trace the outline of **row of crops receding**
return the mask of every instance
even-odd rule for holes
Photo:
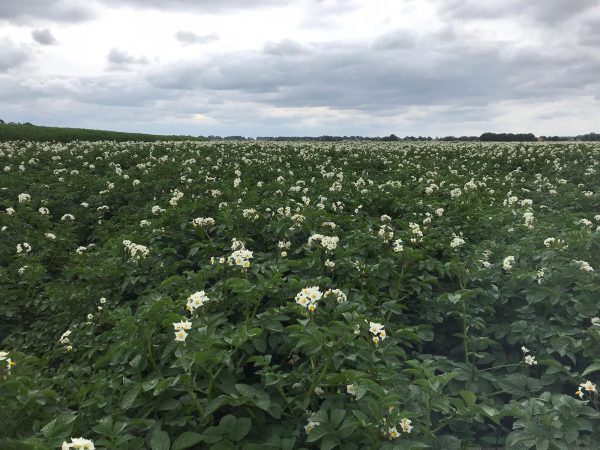
[[[0,143],[0,448],[7,450],[89,449],[418,449],[554,449],[597,448],[600,437],[599,395],[596,386],[600,379],[600,147],[591,143],[529,143],[525,144],[369,143],[76,142],[68,144]]]

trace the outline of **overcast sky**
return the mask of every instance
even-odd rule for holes
[[[37,124],[176,134],[265,136],[270,135],[460,135],[494,131],[533,132],[537,134],[577,134],[600,130],[600,0],[109,0],[0,0],[0,118],[6,121],[27,121]]]

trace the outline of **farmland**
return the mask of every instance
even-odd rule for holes
[[[112,142],[0,143],[0,400],[0,449],[51,449],[82,436],[101,449],[354,449],[471,448],[556,449],[595,448],[600,439],[598,382],[600,378],[600,145],[591,143],[466,143]]]

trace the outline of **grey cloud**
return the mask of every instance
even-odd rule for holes
[[[452,18],[461,20],[471,18],[494,19],[505,17],[520,17],[548,24],[557,24],[568,20],[583,13],[592,8],[598,6],[597,0],[556,0],[530,1],[524,2],[520,0],[489,1],[477,0],[436,0],[442,13]]]
[[[131,55],[127,52],[120,49],[112,48],[107,56],[107,60],[109,64],[112,69],[120,69],[125,68],[132,65],[140,65],[147,64],[148,60],[144,57],[135,57]]]
[[[0,72],[5,72],[18,66],[27,61],[30,57],[30,51],[25,47],[14,44],[11,40],[5,38],[0,40],[0,47],[2,50],[0,53]]]
[[[164,67],[149,76],[150,83],[159,88],[199,91],[218,91],[237,99],[284,107],[321,106],[343,109],[363,110],[375,114],[386,114],[404,105],[446,105],[455,103],[467,106],[481,106],[508,99],[551,97],[576,92],[580,94],[591,91],[600,84],[592,76],[599,59],[593,60],[589,54],[530,47],[512,48],[509,44],[475,47],[459,40],[442,41],[438,35],[418,41],[416,46],[402,45],[351,46],[332,43],[311,46],[312,52],[293,52],[296,44],[289,42],[270,44],[268,48],[281,48],[286,50],[222,55],[196,62],[183,62],[174,66]],[[383,43],[395,42],[382,38]]]
[[[577,30],[578,43],[585,46],[590,47],[600,47],[600,17],[591,17],[581,22]]]
[[[409,49],[414,47],[415,45],[416,38],[413,33],[407,30],[401,29],[381,35],[373,42],[372,47],[379,50],[396,49]]]
[[[218,34],[213,33],[209,34],[201,35],[196,34],[190,31],[179,31],[175,34],[175,38],[179,41],[187,45],[194,44],[207,44],[219,40]]]
[[[278,42],[267,42],[264,47],[263,52],[268,55],[285,56],[305,55],[311,52],[310,46],[288,39]]]
[[[56,40],[49,29],[45,29],[41,30],[40,29],[32,30],[32,38],[38,43],[42,45],[51,45],[56,43]]]
[[[40,19],[43,20],[61,22],[78,22],[92,18],[94,14],[92,9],[88,6],[82,6],[82,2],[78,2],[74,0],[2,0],[0,3],[0,21],[2,19],[17,23],[26,23]]]

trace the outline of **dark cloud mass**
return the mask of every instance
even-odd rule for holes
[[[32,36],[33,40],[42,45],[51,45],[56,43],[56,40],[49,29],[44,29],[42,30],[36,29],[32,31]]]
[[[541,22],[547,24],[555,24],[563,22],[584,13],[589,9],[598,5],[598,0],[534,0],[530,1],[512,0],[436,0],[442,12],[455,19],[477,18],[488,19],[495,19],[501,17],[518,17]]]
[[[187,45],[196,44],[207,44],[219,40],[218,34],[213,33],[209,34],[199,35],[190,31],[179,31],[175,34],[175,38],[179,41]]]
[[[438,105],[461,103],[465,105],[481,105],[503,100],[527,97],[538,98],[594,83],[593,79],[584,79],[585,70],[591,63],[585,55],[555,55],[536,48],[474,48],[458,41],[442,42],[425,38],[419,40],[403,39],[401,45],[397,45],[396,32],[375,41],[375,46],[347,46],[330,43],[311,47],[290,41],[269,44],[262,52],[222,55],[200,62],[183,62],[160,70],[152,74],[149,79],[152,85],[160,88],[199,91],[229,91],[240,97],[270,104],[287,107],[322,106],[370,111],[391,110],[402,105]],[[580,74],[572,73],[566,78],[566,69],[577,65],[581,67]]]
[[[0,0],[0,21],[2,19],[17,23],[29,22],[37,20],[42,20],[60,22],[78,22],[92,18],[94,14],[92,9],[84,2],[73,0]]]
[[[112,48],[107,56],[107,60],[110,66],[114,68],[120,68],[133,65],[142,65],[149,63],[145,57],[135,57],[123,50],[115,48]]]

